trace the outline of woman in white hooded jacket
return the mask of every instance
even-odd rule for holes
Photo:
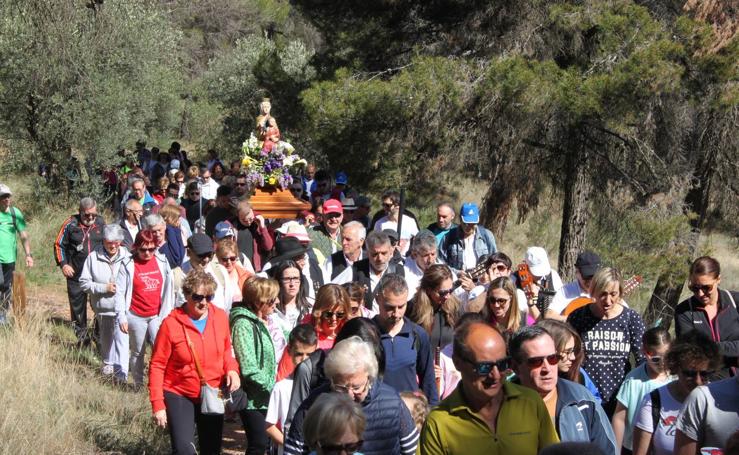
[[[139,387],[143,385],[145,346],[147,340],[153,345],[162,321],[174,308],[173,273],[165,256],[157,252],[157,244],[151,231],[142,230],[137,235],[132,248],[132,256],[122,261],[116,281],[116,295],[115,310],[117,322],[121,331],[129,335],[130,357],[130,370],[133,377],[134,386]]]
[[[121,246],[124,236],[122,228],[116,224],[109,224],[104,227],[103,234],[103,244],[92,251],[85,261],[79,280],[82,290],[90,296],[91,306],[95,314],[95,321],[98,328],[99,340],[98,346],[103,364],[102,374],[106,376],[113,375],[119,380],[125,380],[128,372],[128,335],[120,331],[116,319],[115,307],[116,281],[119,270],[123,261],[131,256],[129,252],[125,247]],[[120,352],[127,353],[122,357],[125,361],[121,363]]]

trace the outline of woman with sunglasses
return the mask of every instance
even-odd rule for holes
[[[168,426],[173,453],[194,453],[194,429],[197,428],[200,454],[220,454],[223,423],[223,415],[205,415],[200,412],[201,375],[208,385],[215,388],[222,388],[229,394],[240,387],[239,366],[233,356],[227,314],[211,303],[216,285],[212,277],[201,270],[192,270],[183,281],[183,291],[186,299],[183,306],[176,308],[163,322],[154,347],[150,367],[149,392],[156,424],[164,429]]]
[[[247,279],[254,275],[248,271],[239,263],[238,252],[238,248],[235,242],[229,238],[219,240],[216,244],[215,254],[220,265],[224,267],[228,274],[228,280],[230,281],[233,292],[231,301],[235,304],[242,301],[242,292],[243,286]]]
[[[316,330],[318,337],[318,348],[325,351],[331,350],[335,342],[336,336],[347,320],[351,309],[349,295],[345,289],[340,285],[332,284],[328,284],[321,287],[318,291],[314,305],[311,314],[309,314],[300,322],[312,324]]]
[[[620,272],[612,268],[606,267],[599,270],[594,276],[591,282],[590,294],[595,302],[576,310],[569,315],[567,321],[579,334],[586,348],[586,356],[583,367],[596,385],[603,399],[603,407],[610,419],[616,407],[616,395],[630,365],[630,357],[634,356],[636,364],[640,364],[644,358],[641,348],[644,331],[644,323],[639,313],[622,305],[623,285]]]
[[[326,393],[318,397],[307,413],[303,429],[306,443],[313,450],[310,455],[329,455],[350,454],[361,455],[360,451],[363,444],[362,438],[366,425],[366,419],[361,406],[349,398],[346,394],[332,393]]]
[[[550,319],[545,319],[537,322],[536,325],[543,327],[553,338],[559,355],[558,372],[559,377],[578,383],[586,387],[591,393],[599,404],[603,401],[597,388],[583,368],[581,366],[584,359],[584,352],[581,339],[577,332],[568,324],[561,321]]]
[[[497,328],[507,341],[521,327],[526,325],[526,312],[519,309],[516,288],[512,281],[509,277],[500,277],[493,280],[488,288],[484,307],[482,308],[481,313],[487,323]]]
[[[370,309],[368,309],[364,304],[364,300],[366,292],[366,286],[357,282],[352,282],[342,285],[348,292],[350,299],[350,311],[347,317],[348,320],[360,317],[371,319],[377,314]]]
[[[670,347],[671,341],[671,336],[665,328],[658,326],[646,331],[642,339],[642,351],[647,361],[629,372],[619,390],[617,397],[617,404],[612,420],[612,424],[616,437],[617,447],[622,447],[630,453],[632,449],[632,433],[634,419],[638,411],[642,398],[653,390],[673,380],[666,367],[665,357]]]
[[[246,454],[264,455],[270,441],[266,432],[265,419],[271,391],[274,386],[277,369],[277,361],[276,350],[270,328],[271,323],[270,318],[278,301],[279,285],[276,280],[253,276],[245,282],[242,291],[243,299],[231,309],[230,322],[234,351],[240,366],[242,388],[246,393],[248,400],[247,407],[239,413],[248,439]]]
[[[671,373],[676,375],[677,379],[644,395],[634,421],[633,438],[633,455],[672,455],[675,445],[675,424],[682,405],[688,395],[697,387],[708,383],[709,378],[721,364],[721,357],[718,345],[701,333],[694,331],[677,338],[671,346],[664,361]]]
[[[172,311],[174,304],[173,273],[166,258],[159,252],[154,234],[148,230],[141,230],[137,235],[132,247],[132,255],[121,263],[116,281],[116,319],[121,331],[129,336],[130,360],[130,369],[135,387],[143,386],[145,346],[147,340],[153,345],[162,320]],[[121,362],[126,361],[121,357]]]
[[[688,287],[692,293],[691,297],[680,303],[675,310],[675,332],[678,337],[693,331],[698,331],[718,343],[723,356],[736,359],[739,355],[739,313],[736,308],[739,303],[739,293],[719,288],[721,277],[720,264],[716,259],[708,256],[704,256],[696,259],[690,266]],[[717,370],[712,380],[724,379],[730,375],[730,370],[727,366]]]
[[[421,279],[419,288],[409,305],[411,309],[409,319],[422,327],[429,335],[430,345],[434,348],[442,348],[452,342],[456,323],[460,315],[461,305],[457,297],[453,295],[453,278],[450,268],[444,264],[433,264],[428,267]]]

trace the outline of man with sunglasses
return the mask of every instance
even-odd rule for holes
[[[427,333],[420,327],[405,316],[408,299],[408,287],[403,277],[397,274],[386,274],[380,282],[377,297],[379,312],[373,319],[379,330],[382,344],[385,351],[385,372],[384,381],[399,392],[422,390],[431,405],[437,404],[439,398],[435,380],[433,351]]]
[[[214,259],[214,247],[212,239],[203,233],[195,233],[187,240],[187,253],[190,260],[183,263],[181,268],[182,272],[185,276],[193,269],[201,269],[213,277],[216,283],[216,287],[212,303],[223,310],[228,314],[231,310],[234,289],[227,270]],[[182,282],[176,275],[175,280],[175,284],[177,295],[177,303],[184,302],[184,295],[182,292]]]
[[[617,447],[615,435],[605,412],[587,388],[577,383],[558,377],[558,364],[560,359],[553,339],[544,328],[537,326],[528,326],[520,329],[509,342],[509,352],[511,356],[512,366],[521,385],[537,392],[544,402],[550,417],[555,424],[559,438],[564,442],[590,442],[597,445],[605,455],[617,455]]]
[[[25,262],[27,267],[33,267],[34,263],[29,238],[26,227],[26,222],[22,212],[11,204],[12,191],[6,184],[0,184],[0,324],[5,323],[5,313],[9,307],[12,296],[13,274],[17,257],[17,236],[20,237],[25,255]]]
[[[67,289],[70,306],[71,318],[79,344],[89,344],[90,340],[87,334],[87,295],[83,290],[80,284],[79,279],[85,261],[90,253],[102,244],[105,222],[102,216],[98,215],[96,202],[90,196],[80,199],[79,208],[79,213],[68,218],[61,227],[55,241],[54,249],[56,262],[67,281]]]
[[[535,455],[543,448],[559,441],[553,423],[541,398],[533,391],[505,380],[510,360],[507,356],[505,342],[501,334],[494,328],[477,320],[461,324],[456,328],[453,345],[453,361],[462,377],[455,391],[440,403],[429,415],[421,435],[418,454],[423,455],[449,454],[482,455]]]

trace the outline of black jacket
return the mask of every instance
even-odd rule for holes
[[[73,279],[78,279],[81,273],[85,261],[90,253],[102,244],[103,234],[103,228],[105,224],[103,217],[98,215],[93,223],[89,226],[84,226],[81,222],[79,215],[73,215],[64,222],[57,236],[54,247],[55,258],[58,266],[71,265],[75,272]]]
[[[708,320],[706,313],[702,310],[703,305],[693,296],[677,305],[675,312],[675,329],[677,337],[695,330],[717,342],[727,363],[734,364],[739,353],[739,311],[737,311],[737,303],[739,303],[739,293],[719,289],[719,309],[712,325]],[[723,378],[729,376],[729,369],[725,367],[716,378]]]

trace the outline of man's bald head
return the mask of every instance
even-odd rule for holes
[[[505,341],[498,330],[483,322],[473,321],[456,329],[454,339],[454,353],[459,354],[462,358],[473,362],[487,360],[478,358],[484,353],[496,352],[500,354],[497,358],[505,356],[506,350]]]

